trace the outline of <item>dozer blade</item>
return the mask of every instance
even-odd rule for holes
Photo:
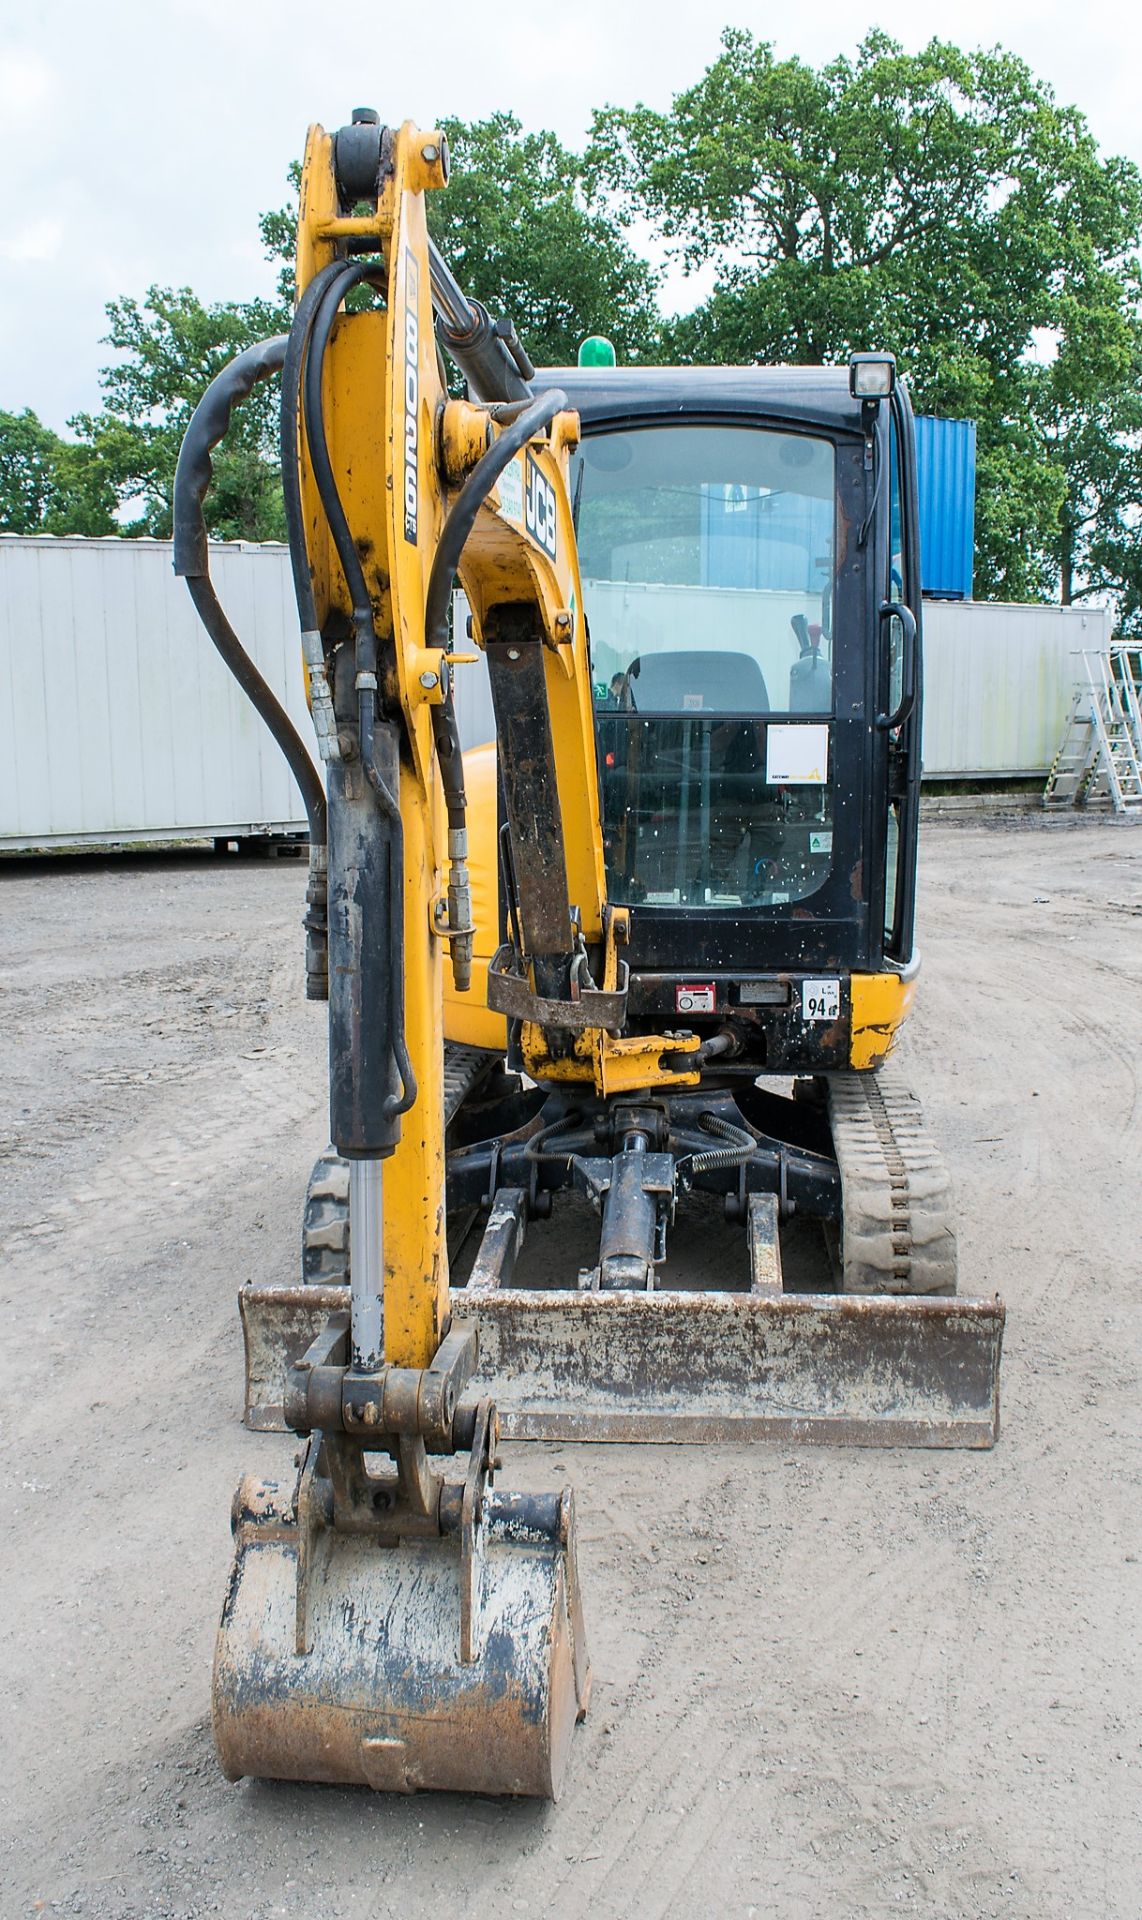
[[[504,1438],[707,1442],[766,1439],[848,1445],[989,1448],[999,1434],[999,1386],[1004,1307],[998,1298],[658,1291],[644,1294],[500,1287],[486,1291],[456,1290],[456,1306],[478,1330],[480,1359],[475,1385],[494,1399]],[[246,1342],[248,1423],[261,1429],[280,1427],[283,1372],[328,1312],[348,1305],[347,1288],[245,1288],[239,1294]]]
[[[480,1390],[494,1396],[504,1436],[519,1439],[716,1442],[761,1439],[841,1445],[989,1448],[999,1433],[999,1368],[1004,1309],[999,1300],[873,1296],[656,1292],[638,1294],[511,1290],[465,1305],[465,1317],[478,1327],[481,1357]]]
[[[485,1494],[481,1522],[465,1544],[457,1535],[385,1544],[306,1521],[305,1471],[297,1493],[249,1477],[241,1483],[234,1508],[235,1556],[215,1651],[212,1724],[222,1768],[231,1779],[247,1776],[362,1785],[385,1791],[439,1790],[557,1798],[576,1720],[586,1709],[589,1674],[575,1563],[572,1495]]]

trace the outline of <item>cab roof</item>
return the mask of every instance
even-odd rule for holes
[[[849,367],[766,366],[660,367],[632,365],[612,368],[576,367],[538,369],[532,384],[537,392],[560,386],[585,425],[687,414],[700,418],[718,415],[756,416],[861,432],[861,403],[849,394]]]

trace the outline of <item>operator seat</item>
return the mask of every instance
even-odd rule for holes
[[[699,712],[723,715],[757,716],[770,712],[770,703],[761,667],[752,655],[724,650],[696,649],[640,655],[628,671],[635,708],[641,713],[678,715]]]

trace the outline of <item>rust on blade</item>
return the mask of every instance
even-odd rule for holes
[[[253,1431],[285,1431],[282,1400],[287,1368],[301,1359],[332,1313],[350,1311],[350,1288],[346,1285],[304,1285],[282,1288],[246,1286],[241,1288],[238,1295],[245,1350],[245,1425]]]
[[[988,1448],[999,1433],[999,1376],[1005,1308],[999,1299],[705,1292],[612,1293],[498,1288],[474,1296],[455,1289],[452,1305],[479,1331],[479,1363],[472,1389],[495,1399],[504,1438],[706,1442],[765,1439],[846,1445]],[[300,1353],[329,1311],[348,1307],[347,1288],[244,1288],[241,1297],[247,1349],[248,1424],[280,1427],[284,1357],[292,1346]]]
[[[480,1342],[479,1379],[496,1400],[505,1437],[631,1441],[779,1439],[852,1446],[991,1447],[999,1432],[999,1370],[1004,1312],[1000,1300],[876,1296],[680,1293],[592,1295],[514,1290],[486,1296],[473,1311]]]

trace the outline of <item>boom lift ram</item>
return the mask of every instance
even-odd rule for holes
[[[244,1480],[234,1504],[236,1551],[214,1666],[214,1730],[224,1769],[240,1774],[555,1795],[589,1686],[571,1495],[512,1495],[495,1487],[498,1435],[636,1440],[776,1436],[866,1444],[990,1445],[996,1436],[1002,1305],[955,1296],[955,1245],[947,1178],[907,1091],[876,1076],[914,991],[912,930],[919,781],[920,640],[911,413],[888,356],[862,356],[847,370],[535,371],[511,329],[466,299],[427,237],[423,195],[448,179],[444,137],[361,113],[335,136],[311,128],[302,180],[296,312],[289,335],[238,357],[205,396],[186,435],[176,487],[176,561],[208,629],[286,751],[310,810],[307,987],[329,1001],[331,1147],[311,1186],[303,1284],[242,1288],[249,1425],[290,1428],[306,1442],[293,1488]],[[282,475],[308,686],[326,784],[239,644],[210,586],[202,501],[233,404],[278,369],[282,375]],[[678,1286],[664,1263],[675,1210],[703,1191],[744,1229],[743,1283]],[[452,587],[459,573],[490,678],[496,746],[461,756],[453,701]],[[571,1189],[600,1213],[598,1259],[579,1274],[517,1269],[526,1229]],[[835,1265],[826,1288],[784,1290],[779,1231],[795,1210],[820,1222]],[[744,591],[722,584],[717,557],[730,512],[785,528]],[[465,1285],[449,1289],[448,1224],[477,1210],[486,1224]],[[448,394],[441,344],[465,375],[467,398]],[[772,572],[802,526],[791,582]],[[345,310],[360,285],[376,302]]]

